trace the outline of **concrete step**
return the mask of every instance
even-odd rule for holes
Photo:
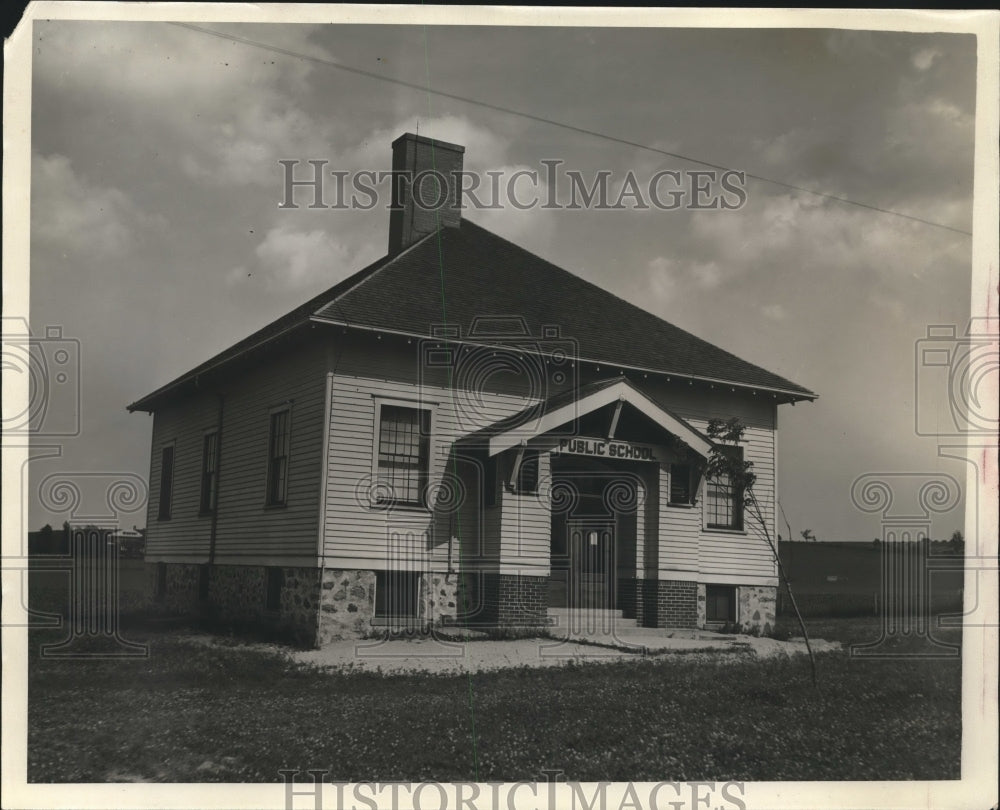
[[[624,619],[621,610],[584,608],[580,609],[560,608],[549,608],[548,613],[551,620],[553,630],[568,630],[572,632],[599,632],[612,629],[634,629],[638,626],[635,619]]]

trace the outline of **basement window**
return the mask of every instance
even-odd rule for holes
[[[736,623],[736,586],[708,585],[706,589],[706,621],[710,623]]]
[[[281,604],[281,594],[284,583],[284,572],[282,568],[278,567],[267,567],[266,594],[266,610],[273,612],[280,612]]]
[[[399,619],[415,619],[418,613],[420,572],[400,571],[376,571],[375,610],[375,622],[384,624]]]

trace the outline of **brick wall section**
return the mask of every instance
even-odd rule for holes
[[[662,628],[696,628],[698,619],[697,596],[697,586],[695,582],[663,580],[637,579],[635,586],[636,596],[635,600],[637,621],[640,626]]]
[[[693,628],[697,626],[697,586],[696,582],[674,581],[657,581],[657,623],[659,627],[676,627]]]
[[[638,617],[636,593],[637,593],[637,580],[634,578],[620,578],[617,583],[618,591],[618,598],[617,600],[619,608],[622,612],[622,617],[628,619],[633,619]]]
[[[482,577],[481,615],[476,617],[475,625],[513,626],[539,626],[548,624],[548,577],[499,574],[487,574]]]

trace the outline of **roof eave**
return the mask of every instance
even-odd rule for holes
[[[819,395],[806,389],[796,391],[769,386],[751,384],[672,371],[624,364],[618,362],[579,357],[577,363],[603,364],[619,369],[679,378],[714,385],[727,386],[753,392],[759,391],[787,398],[788,402],[817,400]],[[363,331],[397,335],[402,337],[422,339],[461,344],[481,348],[494,348],[496,344],[486,344],[458,337],[436,337],[414,332],[383,327],[352,323],[313,314],[308,320],[318,323]],[[529,349],[519,347],[518,351],[544,356],[544,352],[533,352]]]

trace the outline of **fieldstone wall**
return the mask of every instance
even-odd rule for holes
[[[214,617],[223,622],[244,622],[260,620],[265,611],[267,572],[263,566],[212,565],[209,570],[209,587],[208,602],[212,605]]]
[[[775,626],[777,591],[777,587],[755,586],[738,586],[738,609],[737,618],[742,630],[746,632],[754,632],[763,635],[771,635]]]
[[[421,574],[419,617],[428,623],[438,626],[455,623],[458,612],[458,577],[456,573],[448,574],[437,572]]]
[[[322,579],[319,597],[319,616],[317,645],[321,646],[336,639],[345,638],[361,638],[372,632],[372,621],[375,610],[375,572],[371,570],[345,570],[328,568],[322,570]]]
[[[736,587],[737,595],[737,622],[742,632],[764,635],[771,635],[774,629],[777,605],[777,587],[741,585]],[[698,628],[705,628],[707,621],[706,598],[706,586],[699,583],[697,593],[698,609],[697,624]]]
[[[195,615],[199,610],[199,576],[200,566],[196,564],[178,563],[167,563],[166,568],[166,591],[162,596],[161,603],[166,610],[172,613]]]
[[[280,622],[288,628],[295,639],[311,646],[319,646],[319,620],[321,597],[321,571],[317,568],[285,568],[283,585],[281,593]]]

